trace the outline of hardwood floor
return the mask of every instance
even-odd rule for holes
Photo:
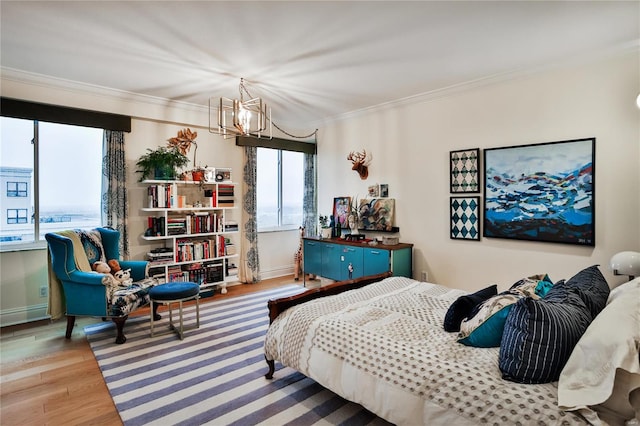
[[[102,321],[101,319],[78,317],[71,339],[65,339],[66,318],[56,321],[43,321],[1,328],[0,342],[0,422],[3,426],[14,425],[121,425],[122,423],[83,331],[84,326]],[[202,299],[201,303],[263,290],[295,282],[291,276],[265,280],[259,283],[230,286],[226,295],[217,294],[212,298]],[[148,308],[137,311],[135,315],[148,315]]]

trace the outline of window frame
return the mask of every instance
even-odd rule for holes
[[[277,205],[277,214],[278,224],[274,226],[268,226],[260,227],[258,222],[257,224],[258,228],[258,233],[289,231],[298,229],[300,225],[292,224],[282,224],[283,220],[283,210],[284,206],[283,197],[283,161],[283,152],[289,150],[277,149],[275,148],[258,146],[256,150],[265,149],[271,149],[277,152]]]
[[[26,183],[27,182],[20,182],[6,181],[7,185],[6,196],[9,198],[21,198],[28,197],[28,187]],[[11,189],[9,189],[9,184],[14,184],[16,188],[15,190]],[[24,190],[20,190],[21,184],[24,184]],[[24,195],[20,194],[24,193]],[[15,192],[15,195],[11,195],[14,194]]]
[[[34,214],[39,215],[39,147],[37,123],[42,122],[62,124],[83,127],[91,127],[104,130],[131,132],[131,116],[56,105],[52,104],[40,103],[5,97],[0,97],[0,116],[34,121],[34,168],[33,173],[34,183],[32,189],[34,196]],[[26,243],[22,242],[18,243],[7,242],[0,245],[0,253],[7,252],[22,251],[47,248],[46,240],[40,238],[40,225],[39,220],[33,220],[35,241]]]

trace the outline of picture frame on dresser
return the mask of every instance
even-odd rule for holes
[[[481,231],[480,233],[481,211],[480,196],[457,196],[455,197],[450,197],[450,238],[458,240],[480,241]]]
[[[351,210],[351,197],[346,196],[342,197],[335,197],[333,201],[333,212],[334,220],[341,225],[343,229],[349,227],[348,221],[348,217]]]
[[[484,212],[483,235],[487,237],[595,246],[595,138],[580,139],[484,149]]]
[[[450,151],[450,193],[476,193],[480,192],[480,178],[479,174],[480,164],[480,148],[474,148],[472,149],[467,149],[454,151]]]

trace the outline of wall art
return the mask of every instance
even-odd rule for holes
[[[450,239],[460,239],[478,241],[480,240],[480,196],[472,196],[470,197],[450,197]]]
[[[333,204],[333,214],[335,222],[340,224],[342,229],[348,228],[348,217],[350,212],[351,206],[351,197],[335,197]]]
[[[375,198],[373,199],[361,199],[359,206],[359,213],[362,229],[366,230],[387,231],[394,231],[394,221],[395,199],[387,198]]]
[[[480,191],[479,166],[479,148],[455,151],[450,151],[450,193],[472,193]]]
[[[562,243],[595,246],[595,138],[581,139],[488,149],[484,150],[484,215],[483,236],[490,237]]]

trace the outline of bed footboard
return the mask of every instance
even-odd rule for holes
[[[321,297],[337,294],[346,291],[356,289],[381,280],[388,277],[392,276],[392,272],[386,272],[381,274],[366,276],[350,280],[340,281],[321,287],[308,290],[293,296],[269,300],[268,304],[270,323],[274,321],[280,313],[293,306]]]

